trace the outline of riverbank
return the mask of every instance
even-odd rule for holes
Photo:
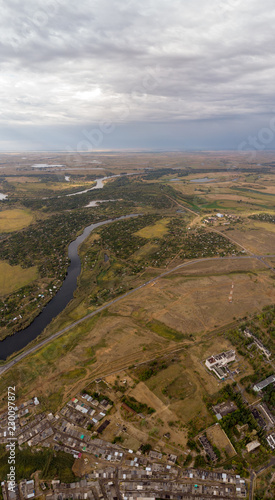
[[[70,264],[68,268],[67,275],[61,287],[57,293],[48,303],[41,312],[28,327],[9,336],[0,342],[0,360],[6,360],[8,357],[26,347],[32,341],[42,333],[43,331],[56,316],[61,313],[73,298],[77,285],[77,280],[81,270],[81,262],[78,253],[78,249],[81,244],[90,234],[95,228],[117,221],[139,216],[139,214],[131,214],[88,225],[81,234],[74,241],[70,243],[68,250],[68,257],[70,260]]]

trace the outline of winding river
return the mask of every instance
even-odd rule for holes
[[[28,327],[6,338],[0,342],[0,360],[5,360],[11,355],[25,347],[33,340],[40,335],[53,318],[60,314],[72,299],[77,286],[77,279],[81,271],[81,262],[78,253],[79,246],[89,235],[94,229],[112,222],[138,216],[138,214],[132,214],[113,219],[110,219],[87,226],[81,235],[71,242],[68,248],[68,256],[70,260],[67,275],[61,287],[55,296],[48,303],[42,311]]]
[[[113,178],[120,177],[120,174],[116,174],[118,175],[113,175],[108,177],[104,177],[97,179],[96,178],[96,182],[95,186],[92,187],[85,190],[76,192],[74,193],[67,194],[64,196],[68,197],[82,194],[86,193],[95,189],[102,189],[104,186],[104,181],[108,180]],[[128,174],[124,174],[127,175],[132,175],[132,173]]]

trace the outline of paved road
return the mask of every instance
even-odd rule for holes
[[[31,354],[81,323],[86,320],[93,317],[111,306],[135,293],[143,288],[168,275],[188,266],[198,263],[215,261],[249,259],[259,259],[262,263],[266,265],[262,259],[266,257],[275,257],[275,255],[269,256],[245,255],[241,256],[230,256],[224,257],[202,258],[186,262],[166,271],[133,289],[107,303],[64,328],[53,334],[36,345],[24,351],[15,358],[4,365],[0,367],[0,376],[4,373],[30,354]]]
[[[250,475],[250,481],[249,496],[249,500],[253,500],[254,494],[254,481],[256,477],[256,475],[254,471],[252,471]]]

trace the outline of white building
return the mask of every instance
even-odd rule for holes
[[[271,434],[267,436],[267,441],[272,450],[274,450],[275,448],[275,433]]]
[[[234,361],[236,357],[235,355],[235,351],[233,350],[228,350],[230,351],[223,352],[217,355],[214,355],[208,358],[205,362],[207,368],[215,373],[219,379],[223,379],[227,376],[227,372],[224,368],[230,363]]]
[[[205,363],[208,369],[213,370],[214,367],[220,367],[225,366],[229,363],[234,361],[235,359],[235,351],[233,350],[228,350],[230,351],[223,352],[217,355],[214,355],[209,358],[205,361]]]
[[[250,452],[256,449],[260,446],[260,442],[256,440],[255,440],[251,442],[246,445],[246,448],[248,452]]]

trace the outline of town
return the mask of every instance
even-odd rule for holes
[[[107,396],[96,392],[92,394],[84,391],[71,399],[56,414],[41,412],[39,399],[34,397],[15,408],[16,412],[15,438],[20,449],[51,449],[55,452],[65,452],[73,457],[80,473],[79,480],[69,483],[65,483],[57,479],[48,480],[35,474],[34,478],[20,480],[13,491],[9,491],[7,480],[1,483],[3,499],[8,500],[26,499],[38,497],[53,500],[70,498],[75,499],[126,499],[159,498],[195,499],[204,498],[246,498],[248,491],[247,480],[239,475],[222,469],[212,470],[197,467],[186,468],[179,465],[177,455],[173,453],[163,453],[145,445],[136,450],[126,448],[116,439],[111,443],[100,437],[112,421],[112,409],[115,403]],[[228,438],[220,426],[222,419],[228,415],[233,415],[238,409],[234,401],[227,400],[212,408],[218,422],[213,426],[214,432],[210,439],[209,429],[197,437],[197,442],[202,446],[202,452],[215,467],[217,460],[217,449],[214,439],[217,432],[223,432],[228,444],[233,448]],[[257,407],[251,407],[250,412],[264,432],[266,445],[271,450],[275,449],[274,417],[262,401]],[[205,361],[208,370],[213,370],[218,379],[222,376],[221,368],[235,360],[235,351],[230,351],[215,355]],[[0,422],[0,443],[7,445],[7,413],[3,413]],[[275,375],[254,385],[254,389],[260,395],[263,388],[275,383]],[[249,454],[260,446],[262,442],[256,439],[245,446]],[[121,408],[127,412],[137,413],[131,407],[131,402],[128,398],[126,403],[122,403]],[[240,433],[245,432],[245,426],[237,425]],[[127,431],[126,422],[121,428],[121,432]],[[146,417],[141,413],[140,418]]]

